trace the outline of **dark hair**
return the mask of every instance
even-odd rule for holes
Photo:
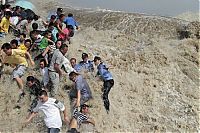
[[[37,23],[33,23],[32,25],[32,29],[35,30],[39,29],[38,28],[38,24]]]
[[[59,19],[63,17],[64,16],[66,16],[64,14],[60,14],[59,17]]]
[[[80,110],[81,114],[83,109],[83,108],[88,107],[90,106],[86,104],[84,104],[79,107],[81,107]]]
[[[33,19],[34,18],[29,16],[25,19],[29,21],[30,19],[32,22]]]
[[[15,8],[15,12],[16,11],[20,9],[20,6],[16,6]]]
[[[37,20],[41,17],[35,14],[33,18],[36,22]]]
[[[53,33],[49,30],[46,30],[44,34],[44,36],[48,35],[49,33]]]
[[[11,49],[11,47],[10,43],[4,43],[1,48],[2,49],[8,49],[6,50]]]
[[[7,16],[11,17],[12,16],[12,12],[10,11],[6,11],[5,14],[5,16]]]
[[[51,15],[50,19],[56,19],[56,16],[55,15]]]
[[[73,60],[75,60],[76,63],[76,58],[71,58],[70,61]]]
[[[89,56],[88,55],[87,53],[86,53],[82,53],[82,57],[83,59]]]
[[[79,75],[79,74],[73,71],[71,73],[70,71],[69,78]]]
[[[24,33],[20,33],[20,35],[21,35],[25,38],[26,38],[26,34]]]
[[[101,58],[97,56],[94,57],[94,62],[96,62],[98,60],[102,61],[101,60]]]
[[[63,12],[63,9],[61,8],[57,8],[57,12]]]
[[[17,47],[18,45],[18,41],[16,39],[12,39],[14,40],[11,40],[10,45],[15,44],[16,44]]]
[[[54,22],[50,22],[48,26],[48,27],[55,26],[55,23]]]
[[[68,45],[64,43],[62,43],[59,49],[61,50],[65,48],[66,46],[68,49]]]
[[[46,61],[44,60],[46,59],[42,59],[41,58],[40,63],[43,62],[44,62],[44,66],[46,67],[47,65]]]
[[[43,96],[41,95],[47,96],[47,92],[45,90],[41,90],[39,93],[39,96]]]
[[[57,39],[56,44],[58,41],[62,41],[60,42],[63,43],[63,40],[61,39]]]
[[[26,39],[24,43],[29,42],[30,42],[31,45],[31,40],[30,39]]]
[[[31,35],[35,34],[39,34],[39,31],[37,30],[33,30],[31,33]]]
[[[35,81],[35,77],[31,76],[29,76],[26,78],[27,82],[29,81],[34,82]]]
[[[69,12],[68,17],[73,17],[73,15],[74,14],[70,13]]]
[[[5,6],[6,8],[10,8],[12,6],[10,4],[6,4]]]

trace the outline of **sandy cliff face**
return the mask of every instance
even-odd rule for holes
[[[96,132],[188,132],[198,132],[199,128],[199,40],[194,37],[180,40],[177,32],[177,28],[188,23],[188,22],[170,18],[137,14],[131,14],[111,12],[103,12],[66,9],[66,13],[70,11],[75,14],[75,16],[81,25],[81,29],[77,31],[73,39],[73,43],[69,45],[68,58],[75,57],[79,60],[82,52],[87,52],[92,60],[94,55],[100,55],[107,64],[112,65],[111,71],[114,77],[115,84],[110,93],[111,109],[109,116],[103,107],[101,95],[102,82],[98,81],[92,74],[86,74],[87,80],[92,90],[94,98],[89,104],[91,104],[91,116],[96,120]],[[22,106],[21,110],[13,109],[16,102],[17,96],[17,89],[16,84],[10,81],[8,74],[4,74],[0,82],[0,113],[1,111],[0,122],[1,132],[44,132],[45,128],[41,117],[37,117],[33,122],[25,127],[21,124],[27,115],[27,111],[30,101],[27,97],[21,104]],[[68,81],[67,76],[62,79],[62,83],[60,87],[60,100],[64,102],[70,112],[67,90],[62,87],[65,85],[71,86],[72,82]],[[44,2],[35,1],[39,9],[45,9],[39,13],[47,14],[47,9],[57,8]],[[40,77],[37,72],[30,69],[24,77],[28,75],[33,75]],[[83,125],[87,128],[82,128],[81,131],[89,131],[91,127]],[[11,68],[5,67],[6,73],[11,72]],[[67,127],[64,125],[62,131],[65,132]]]

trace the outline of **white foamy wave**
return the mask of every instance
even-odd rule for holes
[[[183,13],[175,17],[177,18],[192,22],[193,21],[199,21],[200,23],[200,12],[195,12],[197,13],[191,12],[187,12]]]

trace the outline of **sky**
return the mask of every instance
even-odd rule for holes
[[[168,16],[176,16],[183,13],[188,12],[199,12],[200,3],[199,5],[200,0],[60,0],[63,2],[69,5],[70,6],[82,8],[91,8],[98,9],[96,8],[105,9],[109,9],[113,10],[129,12],[133,12],[149,14],[161,15]]]

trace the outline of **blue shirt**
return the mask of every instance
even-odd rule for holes
[[[74,67],[74,69],[77,71],[75,72],[80,72],[81,71],[81,67],[80,64],[76,64]]]
[[[94,70],[93,61],[87,60],[89,61],[85,62],[81,61],[79,64],[81,68],[82,69],[90,71],[88,72],[93,72]]]
[[[77,27],[78,25],[78,24],[73,17],[67,17],[64,19],[64,23],[67,25],[70,25],[74,27]]]
[[[103,80],[103,81],[107,81],[113,79],[112,75],[108,70],[108,69],[104,63],[100,63],[97,67],[98,71],[97,74],[100,75]]]
[[[82,97],[88,98],[92,98],[92,94],[89,86],[85,79],[80,75],[78,75],[75,82],[75,88],[78,90],[80,90],[81,96]]]

